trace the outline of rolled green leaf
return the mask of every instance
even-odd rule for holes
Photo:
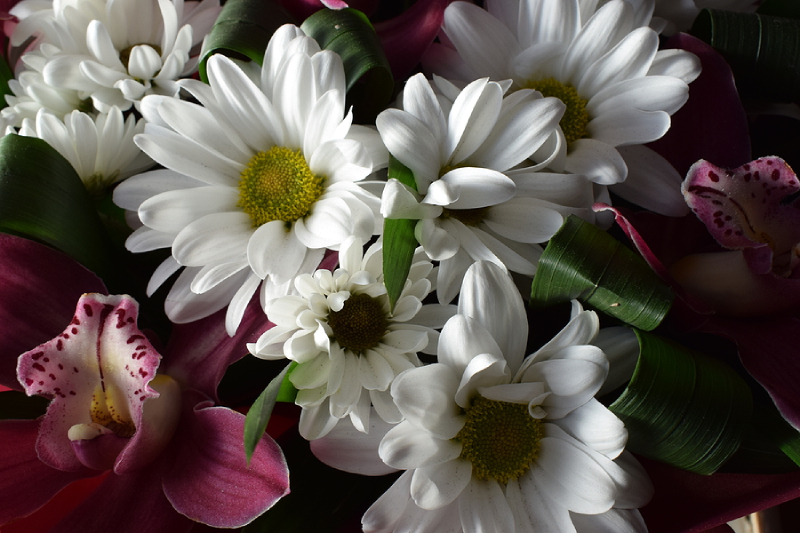
[[[636,330],[640,345],[640,357],[630,383],[617,400],[608,407],[625,423],[629,432],[628,449],[643,456],[664,462],[673,466],[701,474],[712,474],[738,450],[745,429],[750,422],[753,408],[751,392],[744,380],[729,367],[720,361],[689,350],[668,340]]]
[[[244,444],[247,460],[249,462],[256,448],[266,429],[284,380],[292,364],[288,364],[267,386],[252,405],[246,416],[244,431]]]
[[[417,221],[406,219],[384,219],[383,246],[383,269],[384,281],[392,309],[400,297],[411,266],[417,243],[414,231]],[[416,190],[416,185],[412,171],[393,157],[390,158],[388,177],[396,179],[402,183]]]
[[[0,139],[0,231],[45,243],[65,253],[102,277],[109,269],[109,243],[91,199],[83,183],[69,162],[43,140],[10,134]]]
[[[672,291],[650,268],[642,258],[603,231],[571,214],[549,242],[541,258],[533,281],[530,306],[535,307],[544,307],[557,303],[577,299],[590,305],[596,309],[643,330],[651,330],[658,326],[669,310],[674,298]]]
[[[275,30],[287,23],[295,23],[294,19],[280,5],[268,0],[227,0],[204,44],[199,65],[199,73],[202,80],[207,83],[205,63],[213,55],[218,53],[235,58],[246,58],[261,64],[267,46]]]
[[[757,13],[764,15],[793,18],[800,18],[800,4],[795,0],[765,0],[758,6]]]
[[[334,51],[341,56],[345,72],[347,87],[347,104],[353,106],[354,117],[357,122],[372,122],[379,112],[383,110],[391,99],[394,87],[394,83],[390,67],[376,33],[366,16],[358,10],[347,8],[340,10],[321,10],[312,15],[301,25],[301,29],[316,40],[323,49]]]
[[[738,88],[742,95],[783,102],[796,101],[800,92],[800,20],[762,15],[703,9],[698,16],[689,32],[717,49],[730,65],[736,79]]]

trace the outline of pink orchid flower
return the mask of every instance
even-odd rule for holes
[[[244,415],[215,405],[217,384],[228,365],[246,353],[245,343],[254,341],[268,325],[257,304],[249,308],[237,337],[230,338],[224,330],[224,319],[217,314],[197,322],[176,327],[163,360],[137,325],[137,303],[128,296],[105,296],[102,282],[71,259],[44,246],[16,237],[0,234],[0,317],[5,325],[4,339],[0,340],[0,384],[53,398],[45,415],[36,420],[0,420],[0,525],[32,513],[72,481],[107,474],[97,489],[51,531],[187,532],[197,523],[226,528],[241,527],[256,518],[288,492],[288,470],[280,449],[270,437],[263,437],[248,465],[242,442]],[[10,379],[16,362],[20,382]],[[75,295],[85,290],[95,294]]]

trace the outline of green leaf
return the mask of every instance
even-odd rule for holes
[[[758,6],[757,13],[764,15],[793,18],[800,18],[800,4],[795,0],[765,0]]]
[[[206,62],[213,55],[218,53],[235,58],[245,58],[262,64],[264,53],[273,34],[283,24],[296,22],[280,5],[268,0],[227,0],[204,44],[199,65],[199,73],[202,80],[207,83]]]
[[[0,231],[32,239],[49,245],[67,254],[102,277],[109,269],[109,243],[92,201],[81,180],[69,162],[43,140],[11,134],[0,139]]]
[[[609,315],[615,317],[643,330],[652,330],[663,320],[670,308],[674,295],[667,285],[663,283],[642,258],[601,230],[571,214],[549,242],[540,260],[532,286],[531,307],[543,307],[573,299],[578,299]]]
[[[365,15],[356,9],[347,8],[340,10],[320,10],[305,20],[301,26],[302,30],[317,41],[321,48],[338,53],[342,59],[346,77],[348,105],[353,106],[354,117],[357,122],[371,122],[390,102],[394,87],[394,83],[390,67],[374,29]]]
[[[0,420],[13,419],[34,419],[44,414],[50,402],[47,398],[36,396],[29,397],[22,392],[13,390],[0,392]]]
[[[417,245],[417,241],[414,232],[417,221],[408,219],[385,219],[383,237],[383,269],[384,281],[392,309],[401,295],[407,278]],[[411,170],[406,167],[391,155],[388,173],[389,180],[393,178],[416,190],[416,183]]]
[[[6,107],[7,105],[5,98],[5,95],[9,95],[13,94],[8,84],[9,81],[15,77],[6,59],[0,54],[0,107]]]
[[[282,381],[276,400],[278,402],[294,403],[298,392],[298,390],[291,382],[289,378],[298,364],[295,360],[288,366],[288,371]]]
[[[696,19],[690,33],[714,47],[730,65],[736,79],[737,87],[742,95],[782,102],[794,101],[800,91],[800,20],[762,15],[703,9]]]
[[[636,330],[640,346],[640,357],[630,383],[620,396],[609,407],[625,424],[629,432],[628,449],[643,456],[661,461],[679,468],[702,474],[712,474],[738,450],[745,429],[751,418],[753,402],[750,390],[744,380],[729,367],[720,361],[687,349],[668,340]]]
[[[278,396],[282,386],[282,383],[292,364],[288,364],[267,386],[259,396],[251,407],[246,416],[244,431],[244,444],[248,463],[266,429]]]

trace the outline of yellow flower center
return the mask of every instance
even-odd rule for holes
[[[356,294],[348,298],[340,311],[330,313],[328,317],[328,323],[333,331],[333,338],[344,348],[357,353],[377,346],[386,333],[388,325],[388,321],[380,301],[366,294]]]
[[[586,108],[588,101],[580,97],[576,89],[570,85],[565,85],[551,77],[543,80],[527,82],[526,87],[540,92],[546,97],[555,97],[559,99],[567,106],[560,123],[568,144],[586,136],[586,128],[590,118]]]
[[[492,479],[504,484],[510,480],[519,478],[537,458],[540,447],[540,442],[544,434],[541,421],[530,416],[527,405],[490,400],[479,396],[467,411],[465,425],[454,438],[462,443],[461,457],[471,461],[473,468],[473,474],[480,480]]]
[[[286,222],[288,227],[297,220],[308,215],[313,205],[324,192],[325,176],[315,176],[310,169],[301,151],[296,151],[283,147],[274,147],[266,151],[262,151],[253,156],[240,177],[238,206],[251,217],[254,227],[258,227],[268,222],[279,220]]]
[[[111,430],[117,435],[121,437],[130,437],[135,433],[136,428],[128,411],[124,396],[112,384],[101,383],[96,387],[92,397],[92,401],[90,411],[90,416],[93,423],[99,424]]]

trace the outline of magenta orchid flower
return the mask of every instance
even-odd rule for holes
[[[67,257],[41,245],[12,236],[0,235],[0,314],[5,327],[0,346],[0,384],[53,398],[45,415],[36,420],[0,420],[0,525],[32,513],[72,481],[109,472],[99,487],[52,531],[92,530],[174,532],[189,531],[197,522],[215,527],[238,528],[255,519],[288,492],[288,470],[278,445],[265,435],[248,465],[242,442],[244,415],[215,405],[217,384],[227,366],[247,353],[245,343],[254,341],[268,325],[256,303],[247,311],[238,335],[230,339],[225,331],[223,317],[216,315],[177,328],[162,358],[137,326],[137,304],[129,297],[91,294],[75,297],[75,290],[105,291],[100,280]],[[10,380],[19,354],[17,366],[20,383]]]

